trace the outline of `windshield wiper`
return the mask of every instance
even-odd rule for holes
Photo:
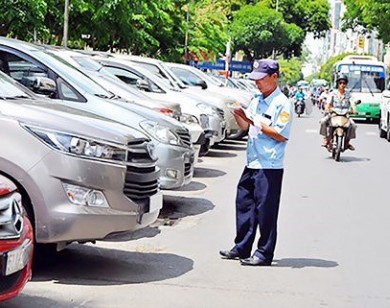
[[[369,84],[366,79],[365,77],[364,79],[363,79],[369,90],[372,96],[374,96],[374,94]]]
[[[103,94],[94,94],[95,96],[105,99],[111,99],[115,97],[115,95],[108,96]]]
[[[7,100],[25,99],[30,99],[30,97],[23,95],[18,95],[14,96],[0,96],[0,99]]]

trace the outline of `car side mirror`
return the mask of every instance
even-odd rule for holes
[[[22,78],[21,83],[27,87],[31,90],[38,94],[42,94],[50,97],[54,97],[57,92],[57,89],[55,81],[49,78],[41,76],[27,76]]]
[[[196,86],[200,86],[203,90],[206,89],[208,88],[206,87],[208,87],[206,82],[203,80],[200,81],[195,84]]]
[[[138,79],[136,83],[137,88],[139,88],[141,90],[147,91],[149,92],[150,90],[148,82],[142,79]]]

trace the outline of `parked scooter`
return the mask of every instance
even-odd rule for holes
[[[304,98],[297,98],[295,104],[295,111],[298,117],[299,117],[304,113],[305,107],[305,103]]]

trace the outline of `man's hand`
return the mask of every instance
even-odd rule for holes
[[[253,121],[247,117],[245,112],[243,108],[241,107],[236,107],[235,109],[234,107],[233,113],[235,116],[240,118],[246,122],[252,125],[253,125]]]

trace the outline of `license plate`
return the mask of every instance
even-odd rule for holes
[[[150,197],[149,206],[149,212],[153,212],[158,210],[162,208],[163,202],[163,196],[161,192],[158,192],[158,193]]]
[[[29,261],[32,250],[32,244],[31,240],[26,239],[22,246],[18,248],[8,252],[4,255],[3,254],[3,259],[5,264],[4,269],[4,275],[7,276],[19,271],[25,267],[28,262]]]

